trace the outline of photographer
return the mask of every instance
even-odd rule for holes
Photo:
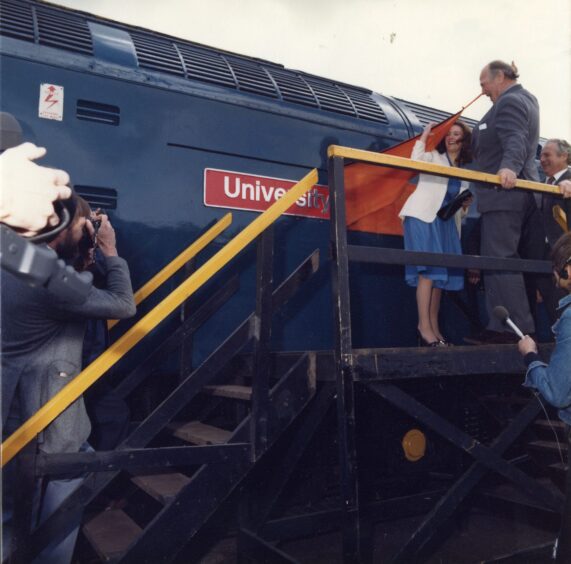
[[[107,217],[102,215],[98,238],[106,268],[105,285],[102,289],[91,287],[85,301],[81,305],[50,294],[46,288],[29,286],[11,273],[3,274],[2,293],[2,416],[5,433],[12,431],[26,421],[45,403],[80,373],[85,328],[88,319],[128,318],[134,315],[135,307],[127,263],[118,256],[114,231]],[[48,453],[78,452],[89,448],[87,441],[91,428],[82,397],[79,398],[48,426],[39,438],[39,450]],[[72,194],[70,201],[72,223],[49,244],[60,257],[71,263],[79,256],[79,243],[87,234],[94,236],[94,227],[81,209],[79,196]],[[40,507],[40,521],[45,520],[81,483],[81,478],[48,481]],[[70,563],[79,525],[62,541],[48,546],[39,557],[39,562]],[[3,491],[8,494],[14,489],[6,486]],[[9,500],[5,495],[4,509],[8,508]],[[4,548],[8,553],[8,545],[4,542]],[[5,522],[4,533],[8,532]]]
[[[569,453],[571,453],[571,233],[567,233],[557,240],[552,251],[553,272],[556,283],[567,295],[559,301],[559,320],[554,324],[555,346],[548,365],[540,360],[536,343],[527,335],[519,341],[518,348],[528,369],[524,385],[536,389],[552,405],[559,408],[559,417],[565,423],[568,435]],[[563,515],[557,555],[557,562],[571,562],[571,468],[567,468],[566,499]]]
[[[124,399],[117,394],[109,381],[109,376],[99,380],[84,393],[85,406],[93,428],[88,443],[96,450],[113,450],[127,434],[130,417],[129,408]],[[101,242],[105,245],[106,237],[103,222],[104,213],[100,210],[92,211],[84,200],[80,199],[80,207],[83,214],[87,215],[93,228],[93,232],[86,232],[79,245],[80,255],[75,262],[75,267],[79,272],[88,271],[92,273],[94,286],[101,289],[105,288],[107,271],[104,255],[100,247]],[[82,370],[106,350],[110,343],[109,333],[106,320],[100,319],[91,319],[87,321],[82,354]],[[103,234],[99,233],[103,226]]]

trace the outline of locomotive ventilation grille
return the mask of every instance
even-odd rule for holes
[[[127,31],[132,38],[140,68],[169,74],[213,85],[232,88],[241,92],[254,94],[373,122],[388,125],[388,120],[382,109],[373,98],[371,91],[323,79],[295,71],[290,71],[279,65],[222,51],[193,43],[113,22],[91,18],[88,14],[77,12],[31,0],[0,0],[0,35],[87,55],[93,55],[92,38],[87,24],[88,19]]]
[[[416,115],[422,125],[425,126],[430,122],[434,122],[438,123],[453,115],[449,112],[442,111],[433,108],[396,98],[400,102]],[[473,128],[477,125],[477,120],[476,120],[462,116],[461,120]]]
[[[6,36],[88,55],[92,55],[93,51],[91,35],[87,25],[86,19],[68,11],[54,9],[49,6],[14,0],[1,0],[0,5],[0,34]]]

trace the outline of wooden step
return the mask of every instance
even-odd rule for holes
[[[204,392],[214,396],[241,400],[250,401],[252,396],[252,388],[248,386],[238,385],[215,385],[213,386],[205,386],[203,389]]]
[[[103,561],[110,561],[115,559],[125,552],[129,545],[141,534],[142,530],[126,513],[119,509],[113,509],[101,513],[84,525],[82,529],[85,536]]]
[[[186,423],[173,423],[168,426],[173,432],[174,436],[193,444],[198,445],[225,444],[233,433],[198,421],[194,421]]]
[[[547,430],[552,431],[552,430],[559,431],[565,431],[566,426],[561,419],[536,419],[533,424],[538,428]]]
[[[567,465],[561,462],[557,463],[556,463],[549,465],[549,469],[550,468],[557,472],[562,473],[566,473],[568,469]]]
[[[510,396],[492,394],[494,395],[479,396],[479,400],[484,403],[491,403],[505,405],[525,405],[530,402],[530,397],[525,397],[518,395],[508,395]]]
[[[568,437],[567,439],[568,430],[566,424],[555,416],[553,419],[539,419],[534,422],[533,427],[538,440],[542,440],[555,441],[557,438],[562,445],[568,443]]]
[[[190,478],[184,474],[176,473],[167,473],[165,474],[141,475],[132,477],[133,482],[152,497],[163,504],[169,503],[178,493],[182,488],[190,482]]]
[[[511,503],[532,508],[544,509],[544,506],[536,500],[511,483],[506,483],[484,488],[482,493],[486,496]],[[557,493],[551,480],[547,478],[537,478],[537,483],[550,490],[555,493]]]
[[[565,458],[567,451],[567,441],[560,441],[558,444],[556,441],[538,440],[536,441],[528,442],[528,447],[533,450],[559,455],[562,454]]]

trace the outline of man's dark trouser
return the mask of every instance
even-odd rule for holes
[[[524,218],[521,238],[518,251],[522,258],[537,260],[550,260],[550,247],[546,241],[545,228],[541,214],[538,207],[529,205]],[[536,304],[536,291],[540,292],[551,326],[558,319],[557,309],[559,300],[566,294],[562,289],[556,288],[552,274],[530,274],[524,275],[530,304]]]
[[[511,272],[489,271],[484,274],[484,280],[487,312],[489,319],[488,329],[500,332],[506,330],[501,322],[493,315],[493,311],[496,306],[502,306],[506,308],[515,324],[525,333],[534,333],[535,327],[528,300],[523,276],[521,272]],[[489,211],[482,214],[481,255],[502,258],[520,258],[518,252],[525,214],[521,212],[503,211]]]

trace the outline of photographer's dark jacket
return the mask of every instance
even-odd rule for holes
[[[106,257],[107,281],[105,289],[92,288],[85,302],[77,306],[57,299],[43,288],[33,288],[8,273],[2,272],[2,310],[1,314],[2,332],[2,418],[4,429],[9,416],[11,429],[23,423],[76,376],[81,371],[81,356],[86,323],[89,318],[108,319],[119,319],[131,317],[136,311],[127,263],[121,257]],[[40,439],[40,449],[45,452],[77,452],[90,434],[90,423],[81,397],[46,428]]]

